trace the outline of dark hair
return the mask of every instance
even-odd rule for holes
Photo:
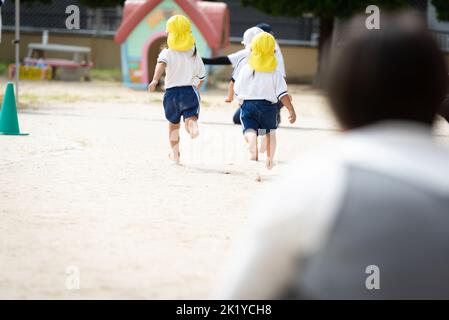
[[[272,34],[273,34],[271,25],[270,25],[266,23],[260,23],[255,26],[261,29],[265,32]]]
[[[364,20],[357,19],[352,21],[351,26],[362,23],[358,28],[359,34],[350,36],[349,40],[339,53],[332,56],[326,84],[331,106],[342,125],[347,129],[351,129],[390,119],[395,120],[409,120],[431,125],[446,93],[448,81],[447,69],[444,58],[438,46],[422,22],[416,15],[409,13],[382,14],[381,29],[367,30],[364,24]]]
[[[196,57],[197,55],[197,47],[195,42],[194,47],[194,51],[192,55],[192,57]]]

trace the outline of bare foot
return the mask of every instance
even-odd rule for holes
[[[250,155],[249,159],[253,161],[258,161],[257,140],[257,136],[254,134],[251,134],[249,133],[244,135],[244,137],[248,145],[248,150]]]
[[[198,137],[199,135],[199,130],[198,126],[197,121],[191,120],[189,121],[188,121],[185,127],[186,127],[186,131],[190,134],[191,138],[194,139]]]
[[[258,158],[256,153],[255,152],[251,152],[250,150],[250,155],[249,160],[254,161],[258,161]]]
[[[270,170],[274,167],[274,163],[272,159],[267,159],[266,162],[266,167],[269,171]]]
[[[178,152],[176,156],[172,151],[168,156],[169,156],[169,158],[175,165],[179,165],[180,163],[180,153]]]

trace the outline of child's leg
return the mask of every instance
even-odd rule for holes
[[[257,135],[255,131],[253,130],[247,130],[244,134],[246,140],[248,144],[250,155],[250,160],[253,160],[258,161],[258,152],[257,139]]]
[[[271,130],[266,136],[267,156],[266,165],[268,169],[272,169],[274,165],[274,156],[276,149],[276,134],[275,130]]]
[[[185,128],[186,130],[190,135],[192,139],[196,138],[199,134],[199,130],[197,122],[197,117],[190,117],[185,119]]]
[[[179,148],[179,144],[180,140],[179,133],[180,124],[174,124],[169,122],[169,139],[172,152],[170,156],[171,160],[176,164],[179,164],[180,158]]]
[[[235,112],[233,116],[233,123],[236,124],[241,124],[240,116],[241,114],[241,108],[239,107]]]
[[[263,135],[262,137],[261,135],[260,147],[259,149],[260,153],[265,153],[267,148],[267,140],[265,135]]]
[[[279,125],[281,121],[280,112],[283,106],[282,102],[280,101],[279,101],[276,106],[277,109],[276,118],[277,125]],[[268,143],[266,138],[264,137],[266,136],[262,136],[261,141],[260,152],[263,153],[265,152],[268,147],[267,145]]]

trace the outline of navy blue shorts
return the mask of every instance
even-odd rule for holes
[[[255,131],[259,135],[263,135],[270,132],[270,130],[275,130],[278,126],[277,116],[278,112],[278,104],[265,100],[245,100],[241,107],[241,113],[240,118],[242,126],[244,132],[251,129]]]
[[[181,87],[174,87],[166,89],[166,91],[164,95],[163,104],[166,118],[170,123],[177,124],[180,122],[182,116],[185,122],[185,119],[191,117],[199,117],[200,101],[199,95],[196,89],[192,86],[183,86]]]

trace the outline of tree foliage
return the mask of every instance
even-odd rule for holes
[[[432,0],[432,4],[435,6],[437,13],[437,18],[440,20],[449,21],[449,1],[447,0]]]

